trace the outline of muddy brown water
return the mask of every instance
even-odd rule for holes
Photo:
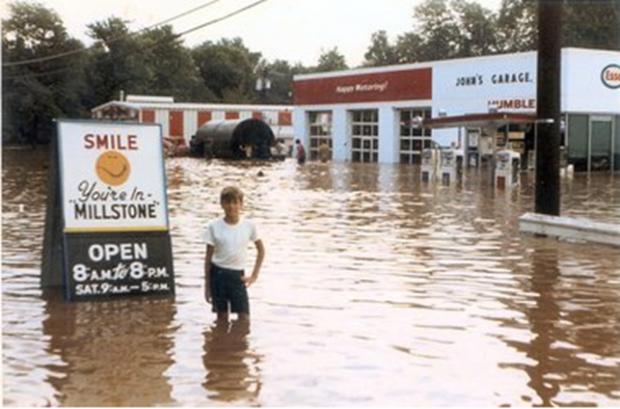
[[[175,299],[132,298],[106,302],[65,304],[56,294],[42,294],[39,281],[46,190],[47,152],[4,149],[2,175],[2,288],[3,404],[10,406],[191,406],[219,405],[268,406],[288,405],[355,406],[404,405],[453,406],[620,405],[620,249],[600,245],[571,243],[519,234],[517,216],[533,209],[533,180],[525,175],[519,188],[509,191],[494,190],[486,172],[469,172],[463,184],[448,186],[420,184],[419,169],[413,166],[337,163],[309,163],[300,168],[292,161],[258,165],[182,158],[167,159],[169,205],[177,294]],[[238,184],[246,193],[246,214],[256,220],[268,252],[260,280],[250,289],[252,324],[216,325],[203,297],[201,225],[219,214],[218,191],[226,184]],[[562,181],[562,214],[618,223],[620,219],[620,175],[596,174]]]

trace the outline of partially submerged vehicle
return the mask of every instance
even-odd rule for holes
[[[201,156],[209,159],[213,158],[238,160],[249,159],[268,160],[272,159],[271,148],[276,145],[275,136],[270,126],[262,120],[252,118],[240,120],[211,120],[200,127],[190,142],[190,153],[194,156]]]

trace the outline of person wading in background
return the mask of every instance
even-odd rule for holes
[[[299,165],[303,165],[305,163],[306,159],[306,154],[305,149],[303,145],[299,139],[296,139],[295,143],[296,145],[296,155],[297,161]]]

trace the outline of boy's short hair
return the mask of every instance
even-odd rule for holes
[[[220,203],[227,203],[236,200],[243,203],[243,192],[238,188],[234,186],[229,186],[222,189],[220,196]]]

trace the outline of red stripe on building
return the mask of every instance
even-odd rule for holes
[[[235,111],[229,111],[225,112],[225,119],[239,119],[239,112]]]
[[[199,129],[202,125],[203,125],[208,122],[212,119],[212,112],[210,111],[199,111],[198,114],[197,125]]]
[[[349,75],[336,77],[327,77],[294,81],[294,104],[301,105],[385,101],[432,99],[432,68],[425,68],[377,73]]]
[[[281,112],[278,112],[278,125],[284,126],[291,125],[292,125],[292,113],[289,111],[285,111]]]
[[[183,111],[170,111],[169,116],[169,136],[183,136]]]
[[[263,119],[263,115],[262,112],[258,111],[253,111],[252,114],[252,118],[255,119]]]
[[[142,122],[145,123],[154,123],[155,121],[155,111],[153,110],[148,110],[144,109],[143,111],[142,109]]]

